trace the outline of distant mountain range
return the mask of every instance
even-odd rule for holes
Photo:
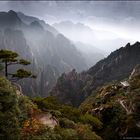
[[[126,44],[126,43],[130,41],[121,37],[117,34],[113,32],[109,31],[108,31],[105,29],[100,30],[95,28],[93,23],[93,27],[91,27],[83,23],[77,22],[79,23],[73,23],[72,21],[66,20],[68,21],[63,21],[56,23],[53,24],[54,27],[60,32],[70,39],[75,42],[80,42],[88,45],[89,44],[96,47],[96,48],[100,48],[100,50],[105,50],[103,51],[105,52],[101,51],[100,53],[107,54],[107,55],[111,52],[118,48],[120,46],[122,46]],[[93,53],[96,52],[93,48]],[[79,46],[76,47],[80,50]]]
[[[37,21],[42,25],[44,29],[54,34],[55,35],[57,35],[59,33],[55,28],[44,22],[44,21],[32,16],[28,16],[21,12],[17,12],[18,17],[20,17],[20,18],[24,23],[28,25],[35,21]]]
[[[96,46],[98,46],[96,40],[98,40],[97,36],[96,35],[97,31],[99,35],[99,31],[92,30],[91,28],[87,26],[82,23],[75,23],[75,24],[71,21],[61,21],[63,22],[53,24],[53,25],[56,29],[67,37],[74,43],[76,47],[82,54],[85,59],[88,66],[88,68],[92,66],[98,62],[100,60],[104,58],[104,56],[108,53],[105,51],[102,50],[104,49],[100,49]],[[101,32],[100,35],[102,34]]]
[[[113,52],[107,57],[104,59],[100,61],[88,70],[84,72],[80,73],[78,73],[74,70],[67,74],[64,73],[58,80],[56,85],[51,92],[51,95],[58,97],[59,99],[65,103],[71,104],[75,106],[79,106],[82,101],[83,101],[90,95],[99,87],[109,82],[121,80],[128,77],[132,71],[134,67],[138,64],[140,64],[140,42],[137,42],[131,46],[129,42],[125,47],[121,47],[121,48]]]

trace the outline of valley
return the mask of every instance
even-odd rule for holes
[[[94,1],[26,1],[4,1],[0,3],[0,139],[3,140],[106,140],[135,139],[140,139],[140,57],[139,22],[139,10],[140,2],[119,1],[111,2],[102,1],[98,2]]]

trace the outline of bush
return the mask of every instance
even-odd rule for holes
[[[20,115],[20,110],[18,106],[18,100],[15,89],[12,86],[5,78],[0,77],[0,109],[0,139],[5,139],[16,140],[20,138],[20,126],[18,118],[19,113]]]
[[[45,128],[42,128],[42,133],[41,133],[34,135],[31,134],[25,137],[26,140],[63,140],[62,136],[56,131],[53,130],[47,127],[43,127]]]
[[[101,137],[97,135],[96,134],[96,133],[91,131],[90,127],[88,125],[78,124],[76,127],[76,132],[77,130],[79,140],[101,140]]]
[[[39,108],[43,110],[43,109],[47,110],[45,109],[50,110],[57,110],[59,108],[60,104],[56,98],[51,96],[50,97],[44,98],[37,97],[32,99],[34,103],[35,102],[38,106]]]
[[[60,134],[62,138],[62,140],[74,140],[72,139],[76,140],[80,140],[78,139],[78,135],[76,131],[77,130],[71,129],[61,129]]]
[[[33,108],[36,108],[37,110],[37,106],[34,105],[31,101],[30,99],[29,101],[29,98],[25,96],[19,96],[18,101],[18,106],[20,110],[20,113],[18,117],[19,117],[20,121],[21,122],[25,120],[26,118],[27,120],[29,110]]]
[[[4,78],[0,77],[0,139],[13,140],[17,140],[21,138],[21,131],[23,126],[23,121],[28,118],[28,113],[29,109],[33,108],[37,108],[27,97],[22,95],[18,95],[14,86],[12,86],[10,82]]]
[[[57,118],[61,117],[62,115],[60,111],[56,110],[52,110],[49,112],[53,115],[51,116],[55,116]]]
[[[79,120],[80,115],[81,115],[79,110],[76,108],[71,107],[73,106],[64,105],[59,109],[62,114],[62,116],[71,120],[75,122],[78,122]]]
[[[82,115],[80,118],[80,121],[85,124],[86,124],[86,123],[91,125],[93,129],[97,129],[95,130],[100,129],[101,129],[103,124],[102,123],[98,118],[94,117],[93,116],[89,114],[84,114],[86,115]]]
[[[60,118],[59,121],[59,123],[62,128],[74,128],[75,127],[75,123],[72,121],[66,118]]]

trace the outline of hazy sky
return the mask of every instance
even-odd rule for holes
[[[139,26],[140,20],[140,1],[117,1],[119,2],[113,1],[83,1],[85,2],[79,1],[66,1],[68,2],[62,1],[38,1],[40,2],[34,1],[36,2],[30,1],[13,1],[15,2],[9,1],[10,2],[1,1],[0,4],[0,9],[1,11],[5,10],[9,10],[12,9],[17,11],[21,11],[27,14],[37,16],[49,22],[50,23],[57,22],[63,20],[69,20],[87,23],[88,24],[96,28],[107,28],[109,27],[111,31],[113,27],[114,28],[117,28],[113,30],[119,30],[123,31],[127,30],[127,32],[131,31],[132,30],[136,32]]]
[[[0,4],[0,10],[3,11],[7,11],[11,9],[18,11],[24,12],[26,14],[32,15],[40,18],[44,20],[50,24],[64,20],[70,20],[74,22],[81,22],[85,24],[94,29],[101,30],[109,31],[118,35],[122,38],[130,40],[130,42],[140,40],[140,1],[37,1],[13,1],[15,2],[9,1],[1,1]]]

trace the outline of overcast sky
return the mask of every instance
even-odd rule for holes
[[[118,22],[122,22],[119,20],[123,19],[131,21],[131,22],[137,19],[137,17],[139,21],[140,15],[140,2],[138,1],[117,1],[119,2],[113,1],[66,1],[68,2],[62,1],[38,1],[40,2],[34,1],[8,1],[10,2],[2,1],[0,3],[0,10],[8,10],[12,9],[17,11],[21,11],[27,14],[29,14],[41,17],[47,20],[53,20],[53,18],[59,20],[65,19],[82,20],[88,19],[93,17],[100,18],[98,19],[104,18],[104,20],[110,20],[110,22]]]
[[[122,28],[126,28],[129,27],[129,29],[137,30],[138,25],[139,27],[140,19],[140,1],[120,1],[116,2],[112,1],[86,1],[82,2],[78,1],[70,1],[66,2],[62,1],[38,1],[40,2],[34,1],[36,2],[30,1],[13,1],[15,2],[9,1],[10,2],[1,1],[0,4],[0,10],[2,11],[6,10],[7,11],[11,9],[18,11],[21,11],[27,14],[33,15],[41,18],[45,20],[50,23],[57,22],[63,20],[70,20],[87,23],[93,26],[98,24],[98,26],[102,26],[103,27],[107,24],[112,27],[113,26],[117,26]]]
[[[133,41],[140,40],[140,1],[37,1],[13,1],[15,2],[9,1],[1,1],[0,4],[0,11],[7,11],[12,9],[12,10],[24,12],[26,14],[35,16],[40,18],[44,20],[50,24],[64,20],[70,20],[74,22],[81,22],[89,26],[94,29],[103,30],[109,31],[119,35],[121,37],[132,40]]]

